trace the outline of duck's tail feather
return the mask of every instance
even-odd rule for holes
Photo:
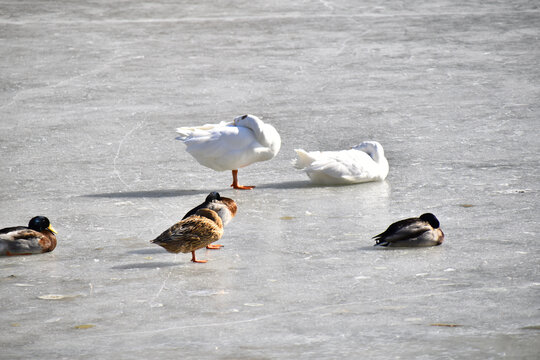
[[[180,135],[176,137],[176,140],[184,140],[190,136],[191,136],[192,132],[192,130],[190,130],[187,128],[178,128],[177,127],[176,132]]]
[[[297,154],[297,158],[292,161],[292,165],[296,168],[299,169],[303,169],[312,164],[315,159],[309,155],[309,153],[302,149],[294,149]]]

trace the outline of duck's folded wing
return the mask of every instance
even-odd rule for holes
[[[161,245],[169,243],[175,243],[181,241],[188,241],[192,239],[198,239],[197,235],[191,232],[193,226],[189,219],[174,225],[170,228],[163,232],[162,234],[152,241],[153,242]]]
[[[11,227],[2,229],[0,229],[0,236],[6,235],[6,234],[15,232],[20,231],[29,230],[29,228],[24,226],[19,226],[15,227]]]
[[[176,138],[179,140],[184,140],[191,137],[204,136],[207,132],[215,131],[228,126],[232,125],[232,122],[225,122],[223,121],[218,124],[206,124],[201,126],[189,127],[181,127],[176,129],[176,132],[180,135]]]
[[[432,230],[432,227],[426,222],[415,219],[406,219],[393,224],[384,232],[373,237],[377,242],[394,242],[406,240],[417,237],[424,233],[424,232]]]
[[[323,172],[328,175],[337,178],[354,179],[363,177],[368,173],[362,163],[357,160],[357,155],[348,151],[342,151],[340,152],[320,152],[313,156],[317,159],[311,163],[309,170],[317,172]]]
[[[201,220],[199,216],[195,215],[187,218],[184,220],[172,226],[169,231],[171,237],[178,237],[185,236],[194,232],[198,227]]]
[[[20,254],[41,252],[41,247],[39,242],[44,236],[38,232],[27,228],[22,227],[20,228],[15,228],[5,229],[10,231],[0,233],[0,255],[13,254]]]
[[[379,166],[373,160],[369,155],[363,152],[354,150],[350,150],[346,152],[347,158],[347,162],[350,175],[348,175],[348,180],[357,182],[361,182],[369,179],[373,179],[378,177],[380,173]]]
[[[186,145],[203,144],[206,146],[210,146],[212,144],[217,147],[222,146],[229,146],[233,147],[246,146],[256,141],[252,131],[248,128],[232,126],[221,126],[208,130],[197,130],[193,132],[186,138],[182,140]]]
[[[0,239],[5,240],[9,240],[16,241],[14,240],[35,239],[41,239],[44,235],[26,227],[14,227],[10,228],[4,230],[0,235]]]
[[[328,158],[320,158],[311,163],[308,170],[314,172],[322,172],[332,177],[336,178],[340,178],[345,176],[349,176],[351,175],[346,163],[336,159]]]
[[[243,167],[260,160],[259,150],[261,146],[255,139],[251,130],[243,127],[226,126],[218,129],[199,131],[192,136],[183,140],[187,147],[186,151],[192,155],[200,164],[218,171],[231,170]]]

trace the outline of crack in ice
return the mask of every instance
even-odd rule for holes
[[[117,168],[117,159],[118,161],[120,155],[121,149],[126,139],[136,130],[141,127],[144,123],[144,121],[141,121],[131,129],[131,130],[127,132],[121,140],[119,144],[117,149],[116,154],[113,160],[113,172],[124,185],[128,188],[131,186],[125,182],[122,178],[120,174],[120,172]]]
[[[157,299],[165,287],[165,285],[170,277],[172,273],[172,269],[169,269],[169,271],[160,288],[156,294],[154,296],[149,302],[151,308],[154,307],[159,307],[164,306],[160,303],[156,302]],[[177,255],[178,254],[174,254],[174,260],[172,261],[176,261]]]

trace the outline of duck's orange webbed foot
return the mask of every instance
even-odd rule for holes
[[[242,190],[250,190],[254,188],[256,187],[254,186],[243,186],[238,184],[238,177],[237,179],[238,170],[232,170],[233,182],[230,186],[235,189]]]
[[[195,251],[192,251],[192,257],[191,261],[195,263],[205,263],[208,261],[206,260],[197,260],[195,256]]]
[[[238,190],[250,190],[256,187],[254,186],[244,186],[236,184],[235,185],[234,183],[229,186],[231,187]]]
[[[219,249],[225,245],[217,244],[209,244],[211,245],[207,245],[206,248],[209,249]]]

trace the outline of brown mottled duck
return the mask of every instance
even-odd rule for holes
[[[192,252],[192,257],[191,261],[198,263],[204,263],[208,261],[204,260],[196,260],[195,251],[204,247],[220,239],[223,234],[223,224],[221,219],[215,211],[209,209],[201,208],[196,211],[194,215],[190,216],[174,225],[165,231],[151,242],[163,247],[168,251],[174,253],[185,253]]]

